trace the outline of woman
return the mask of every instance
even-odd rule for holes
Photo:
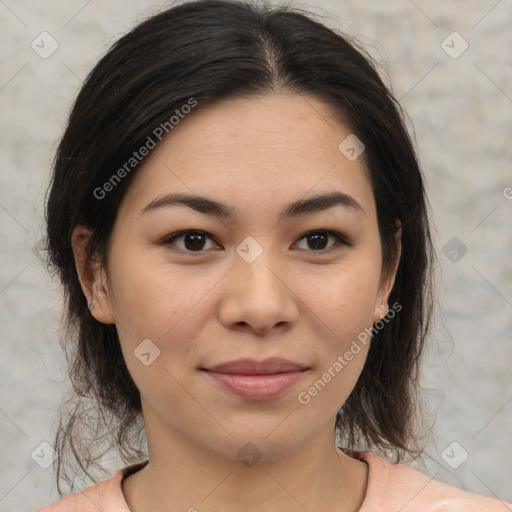
[[[47,206],[47,240],[50,259],[65,288],[70,332],[76,333],[70,374],[77,396],[94,399],[101,418],[93,422],[80,401],[56,433],[58,487],[68,450],[85,473],[96,462],[98,447],[78,442],[89,427],[96,442],[112,435],[127,465],[110,478],[39,510],[44,511],[248,511],[505,510],[512,505],[463,491],[432,479],[413,469],[384,459],[421,454],[417,424],[419,363],[428,331],[432,305],[431,276],[432,249],[425,196],[419,164],[395,99],[382,83],[369,56],[353,42],[294,9],[261,7],[223,0],[204,0],[176,6],[148,19],[119,40],[92,70],[77,98],[56,157]],[[146,440],[149,459],[140,448]]]

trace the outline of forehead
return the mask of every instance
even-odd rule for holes
[[[350,160],[343,151],[344,141],[353,136],[349,128],[338,121],[329,107],[315,97],[286,94],[273,94],[268,96],[231,99],[201,108],[199,106],[175,126],[167,137],[160,142],[142,165],[128,191],[126,202],[134,208],[142,207],[159,195],[175,192],[182,192],[213,196],[223,203],[237,206],[244,204],[266,209],[318,191],[336,190],[351,195],[366,209],[373,209],[373,195],[362,156]]]

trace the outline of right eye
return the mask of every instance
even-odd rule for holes
[[[214,240],[207,232],[199,230],[185,230],[173,234],[165,238],[162,243],[166,245],[176,245],[174,241],[182,239],[183,245],[179,248],[182,252],[195,253],[206,252],[201,249],[204,249],[206,239]]]

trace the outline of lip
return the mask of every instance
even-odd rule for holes
[[[283,358],[273,357],[260,362],[250,359],[242,359],[225,362],[209,368],[202,368],[210,371],[227,374],[264,375],[301,371],[307,369],[304,365],[298,364]]]
[[[241,359],[220,364],[207,369],[201,368],[204,372],[218,384],[237,397],[246,400],[268,400],[278,397],[291,387],[298,382],[307,369],[305,366],[280,358],[272,358],[261,362],[248,359]]]

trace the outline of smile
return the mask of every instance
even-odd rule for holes
[[[269,400],[277,397],[297,383],[306,370],[298,370],[281,373],[267,374],[245,374],[223,373],[205,370],[205,373],[213,379],[218,384],[231,393],[239,398],[246,400]]]

